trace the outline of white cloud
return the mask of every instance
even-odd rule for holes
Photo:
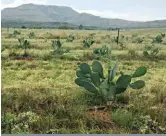
[[[155,16],[155,14],[151,13],[153,14],[149,14],[137,12],[126,12],[120,13],[108,10],[103,11],[93,10],[81,10],[74,8],[77,12],[82,13],[87,13],[92,14],[94,15],[103,17],[108,18],[115,18],[128,20],[135,21],[147,21],[154,20],[155,17],[155,20],[165,19],[166,17],[158,16],[159,15]]]

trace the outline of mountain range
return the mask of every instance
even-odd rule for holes
[[[71,8],[66,6],[61,6],[45,5],[25,4],[20,6],[12,8],[6,8],[1,11],[1,17],[2,23],[5,22],[13,22],[11,21],[20,22],[42,22],[40,23],[49,22],[64,22],[75,25],[79,25],[81,24],[84,26],[106,27],[112,27],[131,28],[143,28],[166,27],[166,20],[160,20],[143,22],[137,21],[129,21],[121,19],[108,18],[104,18],[90,14],[84,13],[79,13]]]

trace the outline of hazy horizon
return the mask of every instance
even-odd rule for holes
[[[46,5],[66,6],[73,8],[75,10],[80,13],[89,13],[98,16],[106,18],[114,18],[127,20],[132,21],[146,21],[161,20],[165,20],[166,18],[166,1],[162,0],[145,0],[147,1],[141,0],[114,0],[101,0],[103,1],[92,0],[88,1],[88,0],[81,1],[71,0],[63,0],[59,1],[55,0],[1,0],[1,10],[5,8],[15,7],[19,6],[23,4],[27,4],[31,3],[35,4]]]

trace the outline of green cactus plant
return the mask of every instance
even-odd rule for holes
[[[70,34],[67,38],[66,42],[73,42],[73,41],[75,38],[73,34]]]
[[[24,53],[23,56],[26,57],[28,56],[27,51],[28,46],[29,48],[30,42],[29,41],[24,39],[24,37],[20,37],[22,38],[18,38],[18,42],[19,42],[21,47],[24,49]]]
[[[52,46],[54,50],[55,53],[58,49],[59,50],[62,46],[62,42],[61,44],[60,40],[55,41],[57,40],[53,40],[52,42]]]
[[[35,33],[34,32],[30,32],[29,34],[29,38],[32,39],[36,38],[35,37]]]
[[[151,45],[146,45],[144,49],[143,54],[145,57],[152,57],[152,58],[156,56],[159,52],[160,51],[159,48],[155,47],[155,45],[153,44]]]
[[[83,40],[83,46],[86,48],[90,48],[90,47],[95,41],[91,38],[85,38],[87,39]]]
[[[24,42],[24,37],[20,37],[22,38],[18,38],[18,42],[20,43],[20,46],[22,46]]]
[[[116,98],[116,95],[124,92],[129,87],[131,87],[133,89],[139,89],[145,86],[145,82],[142,80],[138,80],[134,82],[132,82],[132,79],[138,77],[140,77],[146,74],[147,70],[147,68],[142,66],[136,69],[136,70],[133,74],[129,75],[124,75],[122,72],[121,74],[117,80],[115,80],[116,75],[117,71],[118,63],[117,61],[114,66],[108,70],[108,78],[104,77],[103,68],[100,62],[96,60],[92,62],[92,70],[90,67],[87,63],[82,63],[78,68],[76,71],[77,78],[75,79],[75,83],[81,87],[85,88],[85,89],[94,94],[99,95],[103,95],[103,97],[105,97],[108,103],[107,104],[109,105],[114,102],[115,102]]]
[[[65,53],[69,52],[69,49],[62,49],[62,44],[59,39],[57,40],[53,40],[51,44],[53,48],[53,54],[56,54],[61,55]]]
[[[22,33],[16,30],[13,31],[13,36],[16,36],[21,34]]]
[[[153,39],[152,43],[162,43],[163,39],[165,36],[166,35],[162,33],[158,35]]]
[[[110,51],[108,47],[105,45],[100,48],[95,48],[93,51],[94,54],[102,56],[107,56],[108,57]]]
[[[28,46],[29,48],[30,42],[28,40],[24,40],[23,45],[24,51],[24,55],[22,56],[27,57],[28,56],[27,51]]]

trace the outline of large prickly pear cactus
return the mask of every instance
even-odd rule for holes
[[[108,77],[106,78],[104,77],[103,68],[100,62],[95,60],[92,64],[92,68],[86,63],[82,63],[78,68],[76,71],[77,78],[75,79],[75,83],[81,87],[85,88],[87,90],[92,93],[96,94],[105,95],[108,102],[114,102],[116,98],[116,95],[124,92],[127,88],[128,87],[130,87],[134,89],[139,89],[145,86],[145,82],[142,80],[138,80],[134,82],[132,82],[132,79],[138,77],[140,77],[146,74],[147,70],[147,68],[142,66],[136,69],[136,70],[133,74],[129,75],[124,75],[122,72],[121,74],[117,80],[115,80],[116,73],[118,64],[117,61],[114,66],[114,67],[109,69],[108,72]]]

